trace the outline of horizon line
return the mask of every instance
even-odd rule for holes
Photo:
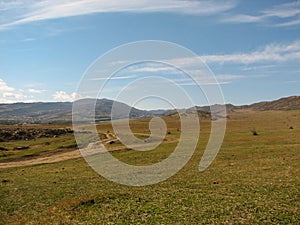
[[[77,101],[84,100],[105,100],[114,101],[125,104],[131,107],[133,107],[134,106],[131,106],[124,102],[117,101],[113,99],[105,98],[80,98],[82,99],[78,99],[71,101],[42,101],[24,102],[20,102],[4,103],[0,102],[0,105],[4,105],[23,104],[34,104],[41,103],[45,104],[50,103],[70,103],[72,104]],[[230,105],[237,106],[237,107],[250,105],[258,103],[266,102],[270,102],[278,100],[287,98],[300,97],[300,95],[293,95],[289,96],[285,96],[278,98],[270,100],[261,100],[250,103],[245,103],[236,105],[232,103],[227,103],[221,104],[223,103],[216,103],[212,105],[194,105],[190,107],[207,107],[215,105]],[[152,110],[173,110],[171,109],[164,109],[160,108],[154,109],[139,109],[141,108],[134,107],[135,108],[141,110],[151,111]]]

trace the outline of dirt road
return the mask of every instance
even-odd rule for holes
[[[81,153],[78,149],[68,150],[69,151],[63,150],[61,150],[57,149],[59,150],[45,152],[35,156],[18,158],[18,159],[6,162],[0,162],[0,169],[3,168],[7,168],[25,166],[35,165],[39,164],[43,164],[59,162],[78,158],[83,157]],[[111,134],[106,134],[106,138],[101,141],[102,143],[107,144],[112,141],[116,141],[118,140],[115,135]],[[125,146],[117,146],[115,147],[111,147],[110,146],[109,151],[113,151],[130,150]],[[163,142],[165,143],[178,142],[176,141],[178,140],[168,140]],[[93,152],[93,149],[87,149],[88,151],[92,150]],[[94,143],[89,144],[93,146]],[[98,145],[96,144],[96,146],[100,146]]]
[[[47,156],[35,157],[32,159],[27,159],[9,162],[0,163],[0,168],[18,167],[23,166],[35,165],[40,164],[53,163],[77,158],[82,157],[80,151],[78,150],[72,150],[74,151],[70,151],[61,153],[55,153],[52,155]]]

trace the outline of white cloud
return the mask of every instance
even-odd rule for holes
[[[46,0],[33,3],[29,0],[23,2],[23,4],[3,4],[7,1],[0,1],[0,11],[14,11],[13,16],[11,16],[12,13],[6,13],[7,18],[5,23],[2,23],[2,28],[20,24],[43,20],[91,14],[96,13],[119,12],[150,13],[148,12],[162,12],[186,14],[209,15],[229,10],[235,7],[236,3],[236,0],[229,0],[225,1],[219,0],[155,0],[109,0],[111,1],[97,0]]]
[[[30,88],[29,90],[28,88],[28,92],[34,94],[39,94],[45,92],[45,90],[42,90]]]
[[[34,41],[37,39],[33,38],[26,38],[21,41],[25,42],[29,42]]]
[[[290,81],[286,81],[283,83],[292,84],[296,84],[300,83],[300,81],[298,80],[288,80]]]
[[[296,41],[288,43],[275,43],[269,44],[251,52],[244,52],[224,54],[218,54],[204,55],[197,57],[174,58],[166,59],[165,60],[169,65],[162,66],[149,63],[143,66],[145,67],[129,67],[127,72],[131,74],[138,72],[156,72],[161,75],[163,74],[166,75],[170,74],[171,75],[182,74],[181,70],[192,74],[199,77],[204,76],[207,72],[207,67],[203,64],[199,65],[199,61],[203,61],[211,66],[211,64],[239,64],[245,66],[242,70],[253,70],[253,65],[262,69],[271,68],[280,63],[293,62],[291,61],[298,62],[300,59],[300,40],[296,40]],[[220,77],[224,82],[227,81],[225,76]],[[267,63],[267,65],[260,65],[263,63]],[[248,69],[250,65],[252,69]],[[233,77],[236,78],[242,78],[240,77]]]
[[[222,22],[233,23],[255,23],[261,21],[263,18],[264,17],[256,16],[241,14],[237,14],[239,15],[233,15],[224,17],[222,20]]]
[[[24,95],[22,90],[17,90],[13,87],[9,86],[6,82],[1,79],[0,80],[0,94],[1,94],[0,98],[0,102],[3,103],[12,103],[18,101],[23,101],[29,98],[29,96]],[[2,99],[1,97],[2,95]]]
[[[270,21],[271,18],[272,22],[271,22],[273,26],[283,27],[299,25],[300,23],[299,19],[300,11],[300,3],[297,1],[293,1],[293,2],[276,5],[274,7],[260,11],[254,15],[240,14],[234,15],[226,14],[221,20],[221,22],[232,23],[250,23],[265,22],[267,25]],[[277,22],[275,24],[273,18],[277,18]]]
[[[131,75],[133,76],[122,76],[110,77],[106,77],[92,78],[89,80],[95,80],[93,81],[102,80],[116,80],[131,79],[137,77],[135,76]]]
[[[57,91],[57,93],[56,91],[54,95],[53,93],[53,97],[55,100],[62,101],[71,101],[76,100],[80,98],[80,95],[75,92],[74,92],[70,94],[65,93],[67,92],[61,91]]]
[[[201,85],[219,85],[232,83],[234,80],[246,78],[248,77],[245,75],[226,74],[218,74],[220,75],[211,76],[213,75],[201,76],[194,76],[192,81],[190,78],[178,79],[173,80],[180,85],[186,86],[187,85],[197,85],[197,83]]]
[[[181,70],[186,72],[198,80],[197,81],[203,85],[220,84],[226,84],[238,79],[243,79],[249,77],[262,77],[272,72],[270,69],[277,70],[274,67],[280,66],[284,63],[293,61],[297,63],[300,59],[300,40],[283,44],[275,43],[267,45],[251,52],[246,52],[226,54],[204,55],[199,57],[191,57],[167,59],[165,60],[169,65],[164,66],[152,64],[147,64],[144,67],[132,68],[129,73],[138,72],[157,72],[158,75],[172,75],[171,79],[181,85],[194,85],[196,84],[189,79],[181,78],[183,74]],[[240,66],[242,71],[256,71],[257,74],[248,75],[238,74],[217,74],[216,77],[217,81],[212,77],[204,64],[198,63],[202,61],[210,66],[217,66],[215,64],[236,64]],[[172,67],[173,64],[176,67]]]
[[[268,70],[273,69],[277,67],[279,65],[275,64],[269,64],[267,65],[255,65],[249,66],[247,65],[242,67],[241,70],[246,71],[254,71],[252,70],[256,71],[259,70],[270,71]]]
[[[163,74],[161,73],[167,74],[174,73],[178,73],[177,69],[171,65],[165,65],[162,63],[144,62],[144,63],[132,66],[129,67],[124,69],[122,72],[124,73],[135,74],[156,73]],[[137,77],[137,75],[130,75],[129,78],[133,78]]]
[[[292,20],[292,21],[280,23],[275,25],[275,26],[280,27],[286,27],[290,26],[299,25],[300,23],[300,19],[295,19],[297,20]]]
[[[261,50],[254,51],[249,53],[238,53],[218,55],[206,55],[201,57],[205,62],[210,63],[238,63],[247,64],[265,62],[283,62],[291,60],[300,60],[300,40],[287,44],[271,44],[266,46]]]
[[[0,11],[3,11],[13,9],[17,7],[21,7],[23,5],[22,1],[9,1],[5,0],[7,1],[3,0],[5,1],[0,1]]]
[[[27,98],[26,97],[26,96],[22,94],[18,93],[5,92],[2,94],[4,98],[17,99]]]
[[[300,6],[299,2],[295,1],[292,2],[283,4],[281,4],[276,6],[270,9],[262,11],[263,15],[267,17],[275,17],[284,18],[293,17],[300,14]]]
[[[32,83],[27,83],[23,85],[24,87],[31,88],[35,88],[40,86],[44,86],[45,84],[44,83],[34,82]]]
[[[14,88],[7,85],[6,81],[5,83],[0,77],[0,92],[7,92],[14,91]]]
[[[246,78],[248,76],[244,75],[240,75],[226,74],[221,74],[216,76],[218,80],[225,81],[230,81],[238,79]]]
[[[166,71],[170,72],[168,71],[173,70],[176,68],[171,68],[168,66],[159,67],[155,66],[144,66],[146,67],[141,67],[132,69],[131,72],[137,73],[152,72],[162,72]]]

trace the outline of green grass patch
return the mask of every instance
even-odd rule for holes
[[[75,159],[57,163],[4,169],[0,169],[0,224],[298,224],[300,220],[300,139],[300,121],[292,115],[299,115],[298,111],[267,114],[263,112],[255,114],[251,113],[233,114],[229,120],[227,131],[223,145],[216,159],[208,169],[203,172],[198,172],[198,166],[209,136],[209,122],[204,120],[200,139],[197,149],[188,164],[174,176],[161,183],[144,187],[130,187],[114,183],[105,179],[92,170],[83,159]],[[136,165],[147,164],[157,162],[168,156],[177,143],[165,143],[156,149],[147,153],[147,158],[143,152],[126,151],[114,152],[113,155],[126,162]],[[167,128],[171,130],[171,138],[177,138],[180,134],[177,130],[177,122],[168,121],[173,125]],[[290,116],[294,130],[289,130],[284,123]],[[253,136],[248,128],[254,126],[258,129],[259,136]],[[138,122],[140,128],[135,128],[137,133],[147,129],[142,122]],[[109,129],[109,124],[98,126],[103,133]],[[68,142],[62,138],[61,143],[55,143],[53,147]]]

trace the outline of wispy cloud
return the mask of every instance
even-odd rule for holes
[[[120,12],[148,13],[153,12],[179,13],[184,14],[209,15],[226,11],[236,6],[236,0],[229,0],[225,1],[219,0],[154,0],[113,0],[109,1],[89,0],[48,0],[33,2],[31,0],[23,1],[23,3],[13,4],[8,3],[2,0],[0,3],[0,11],[7,17],[0,27],[4,28],[20,24],[43,20],[75,16],[97,13]]]
[[[286,81],[283,83],[292,84],[296,84],[300,83],[300,81],[298,80],[288,80],[290,81]]]
[[[33,83],[28,83],[24,84],[24,87],[30,88],[34,88],[46,85],[44,83],[36,82],[31,82]]]
[[[159,62],[144,62],[140,64],[130,66],[130,67],[125,68],[122,72],[122,74],[131,74],[127,77],[132,78],[140,78],[146,76],[157,76],[157,75],[166,77],[167,76],[172,76],[173,78],[177,76],[181,76],[185,73],[175,66],[178,66],[175,64],[173,59],[170,59],[165,62],[170,64],[167,64]]]
[[[34,94],[39,94],[44,92],[47,90],[35,89],[32,88],[28,89],[28,92]]]
[[[276,68],[278,66],[275,64],[270,64],[266,65],[250,65],[252,66],[246,65],[241,68],[242,71],[253,71],[262,70],[266,71],[267,70]]]
[[[90,80],[96,81],[99,80],[99,81],[102,80],[119,80],[128,79],[132,79],[136,77],[136,76],[131,75],[129,76],[123,76],[107,77],[91,78]]]
[[[253,15],[245,14],[226,14],[221,20],[221,22],[230,23],[256,23],[263,22],[267,24],[271,24],[273,26],[292,26],[299,25],[300,23],[300,18],[299,20],[300,12],[300,3],[297,1],[292,1],[294,2],[286,3],[274,6],[272,8],[263,10]],[[276,17],[277,21],[274,25],[273,19]],[[270,18],[271,20],[273,22],[270,22]]]
[[[300,41],[289,44],[285,45],[275,44],[271,44],[264,47],[263,49],[250,52],[244,52],[224,54],[219,54],[201,55],[198,57],[193,57],[175,58],[167,60],[171,65],[176,65],[176,67],[181,68],[183,71],[190,70],[190,71],[200,66],[203,67],[202,65],[199,65],[199,60],[202,60],[204,63],[213,64],[217,63],[222,64],[238,64],[245,65],[257,63],[267,62],[271,63],[276,62],[284,62],[290,60],[300,60]]]
[[[126,70],[121,72],[135,75],[128,77],[132,78],[136,78],[136,80],[153,77],[152,86],[156,81],[158,85],[165,81],[155,79],[158,77],[166,79],[165,82],[173,82],[180,86],[195,85],[201,84],[202,85],[206,85],[225,84],[230,83],[234,80],[248,77],[244,75],[226,74],[219,74],[215,76],[207,69],[202,67],[204,64],[198,65],[196,64],[199,63],[199,59],[193,58],[184,58],[179,59],[174,59],[166,60],[167,64],[163,63],[145,62],[139,65],[135,65],[131,67],[126,68]]]
[[[300,25],[300,18],[298,19],[286,22],[283,22],[275,25],[275,26],[280,27],[285,27],[297,25]]]
[[[37,39],[33,38],[26,38],[21,41],[25,42],[29,42],[34,41]]]
[[[245,75],[241,75],[225,74],[220,74],[222,75],[218,75],[216,76],[218,80],[227,81],[235,80],[238,79],[242,79],[248,77]]]
[[[225,16],[227,17],[222,18],[222,22],[231,23],[254,23],[259,22],[264,18],[260,16],[255,16],[242,14],[238,14],[236,15],[227,16],[229,15]]]
[[[267,17],[277,17],[284,18],[293,17],[300,14],[300,5],[298,1],[294,1],[287,3],[278,5],[273,7],[273,8],[262,11],[263,15]]]
[[[272,43],[261,47],[251,52],[244,52],[224,54],[203,55],[199,57],[169,58],[164,61],[167,64],[149,62],[131,66],[122,71],[121,72],[122,76],[112,78],[112,80],[135,78],[142,78],[151,75],[156,76],[161,76],[172,80],[180,85],[196,85],[191,79],[186,79],[188,74],[190,75],[203,85],[220,84],[227,84],[239,79],[250,78],[261,78],[269,75],[275,71],[278,72],[277,67],[281,67],[287,63],[293,62],[296,63],[300,60],[300,40],[288,43]],[[216,74],[216,79],[215,79],[204,64],[199,63],[201,60],[212,68],[220,66],[228,66],[237,65],[240,69],[235,74],[230,72],[227,74]],[[105,78],[101,78],[98,80],[107,79]],[[250,71],[254,74],[249,74]]]
[[[136,73],[140,73],[151,72],[149,73],[158,72],[162,72],[166,71],[170,72],[171,70],[175,70],[175,68],[171,68],[167,66],[158,66],[160,67],[156,66],[149,66],[149,63],[148,66],[137,68],[132,69],[131,72]]]
[[[239,63],[246,64],[266,62],[283,62],[291,60],[300,60],[300,40],[287,44],[271,44],[266,46],[261,50],[254,51],[249,53],[238,53],[218,55],[207,55],[201,56],[203,60],[208,63]]]
[[[247,78],[249,76],[244,75],[228,74],[220,74],[213,77],[214,76],[197,76],[192,79],[179,79],[174,81],[183,86],[198,85],[196,84],[205,85],[219,85],[228,84],[234,82],[235,80]]]

